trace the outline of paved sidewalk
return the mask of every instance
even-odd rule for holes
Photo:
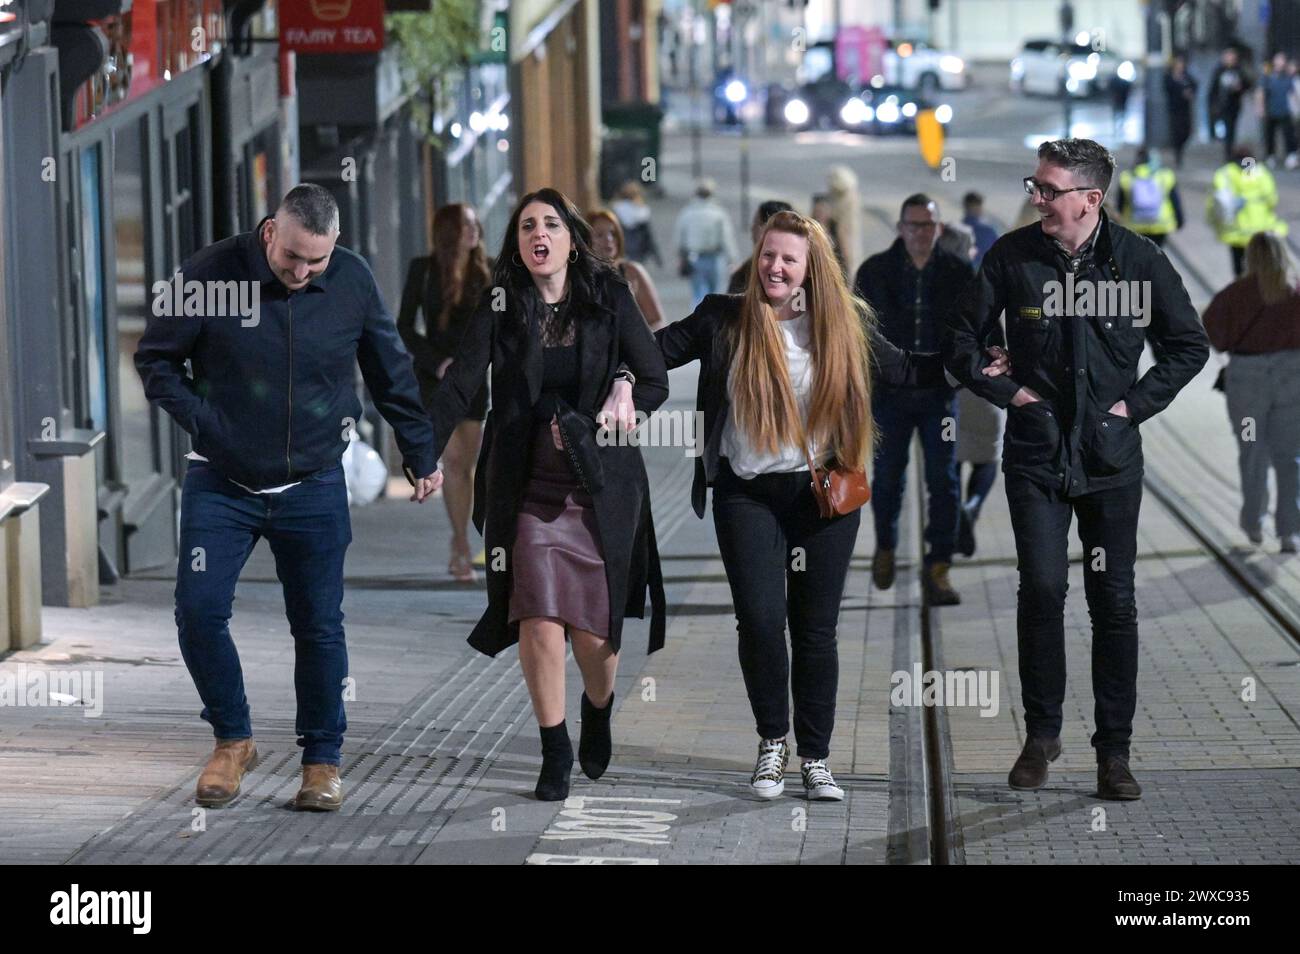
[[[914,574],[885,594],[870,589],[871,518],[865,513],[840,621],[840,686],[832,765],[850,795],[842,804],[808,804],[795,789],[771,803],[752,799],[746,788],[757,742],[735,655],[734,620],[710,520],[696,520],[688,501],[692,462],[676,448],[646,450],[668,589],[670,631],[664,652],[645,658],[646,622],[629,621],[618,682],[614,763],[598,783],[576,775],[569,803],[538,803],[530,796],[540,761],[536,728],[514,650],[488,660],[463,642],[484,604],[482,588],[455,585],[445,576],[447,531],[441,500],[421,507],[396,499],[355,511],[345,606],[356,701],[349,702],[344,774],[348,800],[337,816],[301,815],[286,809],[298,783],[291,680],[293,648],[266,548],[257,549],[238,590],[235,620],[261,758],[240,799],[228,809],[195,813],[191,790],[212,742],[176,644],[169,573],[124,581],[93,611],[46,609],[46,643],[0,660],[0,674],[26,666],[103,672],[105,714],[89,719],[76,707],[0,709],[0,861],[55,863],[493,862],[518,863],[666,862],[873,863],[902,860],[898,841],[925,820],[910,813],[921,773],[906,770],[917,709],[890,707],[890,676],[913,663],[908,625],[917,618]],[[941,669],[992,669],[1000,675],[998,715],[983,718],[975,707],[942,710],[952,747],[961,854],[966,863],[1033,862],[1296,861],[1300,856],[1300,688],[1297,653],[1151,495],[1144,501],[1138,573],[1142,652],[1133,768],[1147,790],[1141,803],[1099,803],[1092,757],[1088,621],[1078,565],[1073,565],[1068,610],[1070,679],[1063,755],[1045,791],[1010,793],[1004,778],[1022,740],[1015,641],[1015,563],[1001,481],[981,518],[978,555],[953,569],[964,604],[936,613]],[[1188,493],[1205,483],[1190,458],[1175,456],[1175,430],[1232,474],[1214,434],[1226,430],[1199,397],[1200,381],[1143,431],[1150,463]],[[901,195],[936,185],[932,172],[901,173],[863,198],[887,218],[868,217],[868,247],[883,247]],[[661,240],[689,189],[685,140],[675,136],[664,151],[666,199],[655,206]],[[683,281],[655,270],[670,321],[689,312]],[[672,373],[672,409],[693,408],[694,372]],[[579,681],[569,665],[570,728],[576,737]],[[964,168],[1009,181],[1006,161]],[[908,494],[904,540],[915,539],[915,494]],[[1255,699],[1241,701],[1244,679],[1254,680]]]

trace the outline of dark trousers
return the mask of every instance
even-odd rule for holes
[[[871,505],[874,517],[877,550],[897,548],[898,526],[906,484],[906,473],[913,430],[918,432],[922,444],[928,505],[925,539],[930,547],[924,562],[950,562],[954,551],[961,494],[959,467],[956,457],[956,398],[950,389],[880,391],[873,403],[873,413],[880,437],[873,464]]]
[[[1235,278],[1240,278],[1244,272],[1244,268],[1245,246],[1229,246],[1232,263],[1233,272]]]
[[[254,494],[229,481],[204,462],[190,462],[183,486],[175,613],[182,655],[203,703],[202,718],[212,724],[217,740],[251,738],[252,728],[239,657],[229,627],[236,585],[241,571],[258,540],[265,536],[273,553],[295,649],[296,730],[304,762],[338,764],[346,725],[342,693],[348,670],[342,612],[344,555],[352,538],[342,466],[332,467],[279,494]]]
[[[1138,517],[1142,492],[1142,479],[1121,487],[1069,499],[1020,475],[1007,475],[1005,483],[1016,544],[1019,575],[1017,614],[1019,668],[1028,736],[1059,737],[1066,682],[1064,611],[1068,580],[1067,541],[1072,515],[1078,516],[1078,535],[1084,551],[1085,596],[1092,625],[1092,669],[1096,730],[1091,739],[1099,760],[1109,755],[1128,755],[1135,707],[1138,658],[1138,632],[1134,580]]]
[[[1266,149],[1266,156],[1271,159],[1275,152],[1277,133],[1281,131],[1285,149],[1284,158],[1296,152],[1297,147],[1295,130],[1293,121],[1289,115],[1284,117],[1267,116],[1264,121],[1264,141]]]
[[[970,464],[970,470],[967,480],[964,504],[972,521],[976,520],[996,480],[999,470],[999,464],[996,460]]]
[[[743,479],[735,475],[723,458],[714,487],[713,514],[719,548],[729,582],[736,614],[741,668],[760,738],[784,738],[790,726],[789,697],[793,695],[795,737],[800,758],[827,758],[833,728],[838,678],[837,623],[845,581],[860,522],[860,511],[826,520],[819,515],[807,471]],[[785,630],[788,619],[793,666],[787,653]]]
[[[1237,126],[1239,118],[1239,106],[1238,108],[1225,110],[1212,120],[1212,131],[1216,120],[1223,122],[1224,162],[1232,161],[1232,153],[1236,142]]]

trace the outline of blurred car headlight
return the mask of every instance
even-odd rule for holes
[[[747,90],[745,84],[740,80],[734,79],[727,83],[724,90],[724,94],[727,100],[734,104],[742,103],[747,97]]]
[[[1095,78],[1097,71],[1096,64],[1083,61],[1072,61],[1068,67],[1068,75],[1071,80],[1080,81],[1087,81]]]
[[[1120,80],[1127,82],[1131,82],[1135,79],[1136,73],[1134,64],[1130,60],[1125,60],[1119,64],[1116,74]]]
[[[961,58],[953,55],[945,55],[939,60],[940,69],[945,72],[956,74],[963,72],[965,64]]]
[[[1023,60],[1019,58],[1014,58],[1010,64],[1010,71],[1012,79],[1017,80],[1023,78],[1025,68]]]
[[[935,118],[941,124],[947,124],[953,119],[953,111],[951,106],[947,104],[942,104],[935,109]]]
[[[810,117],[810,111],[808,106],[803,100],[795,98],[788,101],[784,107],[784,116],[787,122],[793,125],[800,126],[806,124]]]
[[[1066,88],[1069,93],[1073,94],[1078,92],[1080,88],[1080,81],[1071,77],[1066,83]]]
[[[894,123],[898,121],[900,117],[900,109],[896,101],[891,98],[877,107],[875,111],[875,115],[877,120],[884,123]]]
[[[847,125],[858,125],[869,120],[869,108],[860,97],[852,97],[843,106],[840,113],[842,121]]]
[[[910,101],[903,104],[901,112],[905,118],[914,118],[917,112],[917,107],[915,103]]]

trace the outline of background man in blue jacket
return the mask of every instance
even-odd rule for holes
[[[873,460],[872,503],[877,546],[871,567],[874,585],[889,590],[895,579],[895,554],[912,432],[920,433],[928,498],[924,584],[928,600],[935,605],[959,604],[960,597],[950,584],[948,573],[956,543],[961,492],[956,450],[956,391],[945,383],[935,387],[905,391],[878,384],[873,392],[873,413],[881,437]],[[937,202],[925,194],[914,194],[903,201],[898,224],[899,236],[887,250],[866,259],[858,269],[854,290],[876,310],[879,330],[895,347],[920,353],[938,352],[945,313],[954,306],[973,277],[970,265],[937,245],[942,228]]]
[[[257,540],[265,536],[274,556],[296,650],[297,733],[303,750],[303,782],[295,808],[333,811],[341,805],[340,752],[346,725],[342,694],[348,671],[342,611],[344,556],[351,534],[341,457],[362,410],[354,382],[357,364],[376,406],[394,428],[414,500],[423,502],[442,483],[434,455],[432,426],[422,407],[412,366],[369,267],[359,255],[337,246],[338,205],[322,186],[298,185],[256,230],[226,239],[197,252],[172,281],[183,282],[184,296],[156,295],[154,311],[134,359],[148,397],[190,433],[194,447],[183,486],[175,613],[182,654],[204,705],[201,717],[212,724],[217,745],[197,783],[197,803],[217,807],[233,801],[256,756],[239,658],[228,627],[238,577]],[[257,314],[224,314],[230,301],[252,302]],[[211,289],[237,289],[239,294],[213,295]]]

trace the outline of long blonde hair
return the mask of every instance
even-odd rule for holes
[[[1254,277],[1264,304],[1277,304],[1296,292],[1296,279],[1293,263],[1284,243],[1272,232],[1259,232],[1252,236],[1247,245],[1245,256],[1246,274]]]
[[[759,450],[774,454],[782,446],[799,446],[803,431],[787,366],[784,345],[775,310],[768,302],[761,285],[759,257],[768,233],[776,231],[803,237],[808,241],[807,273],[801,289],[810,321],[813,379],[807,430],[808,438],[822,448],[830,447],[841,466],[862,467],[876,440],[870,406],[871,368],[866,327],[876,317],[867,303],[851,294],[825,231],[818,222],[793,211],[777,213],[767,221],[755,246],[739,319],[730,331],[732,405],[738,427]]]

